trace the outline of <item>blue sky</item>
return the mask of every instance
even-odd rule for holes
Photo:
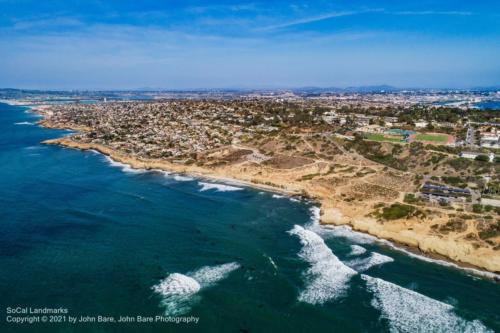
[[[199,88],[266,88],[310,86],[337,87],[388,84],[400,87],[447,87],[451,88],[500,85],[500,1],[468,1],[390,0],[310,1],[306,2],[286,1],[245,2],[239,1],[106,1],[0,0],[0,87],[55,89],[128,89],[148,87],[174,89]]]

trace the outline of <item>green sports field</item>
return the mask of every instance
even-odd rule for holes
[[[367,140],[377,141],[384,142],[382,141],[391,142],[403,142],[402,137],[398,136],[391,136],[382,134],[368,133],[364,135]]]
[[[443,134],[416,134],[415,136],[415,140],[418,141],[434,142],[439,143],[446,143],[448,140],[448,136]]]

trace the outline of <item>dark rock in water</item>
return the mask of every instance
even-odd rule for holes
[[[249,330],[244,328],[240,328],[239,331],[239,332],[244,333],[248,333],[251,331]]]

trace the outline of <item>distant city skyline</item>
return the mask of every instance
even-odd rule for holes
[[[498,86],[500,74],[500,3],[496,1],[376,1],[318,1],[300,2],[280,1],[258,2],[226,1],[56,1],[0,0],[0,87],[36,89],[139,89],[145,87],[164,89],[216,89],[220,88],[255,89],[313,87],[338,87],[386,85],[402,88],[468,88],[482,86]]]

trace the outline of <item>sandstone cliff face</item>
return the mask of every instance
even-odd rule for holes
[[[339,209],[335,208],[326,208],[322,210],[321,222],[325,224],[344,225],[350,225],[354,230],[368,233],[379,238],[394,241],[401,244],[417,248],[423,252],[429,254],[437,254],[448,258],[459,263],[472,265],[493,272],[500,272],[500,255],[499,251],[488,248],[475,248],[473,245],[462,240],[458,241],[451,236],[446,236],[440,237],[428,234],[428,227],[418,225],[409,230],[407,221],[393,221],[386,223],[380,223],[371,218],[366,218],[352,219],[341,215]]]
[[[327,188],[320,182],[309,182],[297,181],[301,174],[317,172],[315,165],[302,167],[300,171],[284,170],[276,170],[259,166],[245,164],[214,168],[199,167],[194,165],[189,166],[161,160],[140,160],[129,156],[102,145],[76,142],[67,137],[46,141],[47,144],[57,144],[72,148],[83,149],[93,149],[111,157],[115,161],[128,164],[135,168],[148,169],[157,169],[174,172],[187,173],[198,176],[220,179],[231,179],[239,181],[249,186],[290,194],[306,193],[310,196],[316,198],[322,205],[321,223],[339,225],[348,224],[355,230],[367,233],[379,238],[394,241],[401,244],[417,248],[425,253],[441,255],[459,263],[471,265],[493,272],[500,272],[500,251],[482,247],[477,248],[462,238],[458,239],[451,234],[442,236],[431,235],[429,223],[412,223],[416,221],[397,220],[386,223],[379,223],[375,219],[366,217],[368,204],[360,202],[353,207],[332,198],[332,188]]]

